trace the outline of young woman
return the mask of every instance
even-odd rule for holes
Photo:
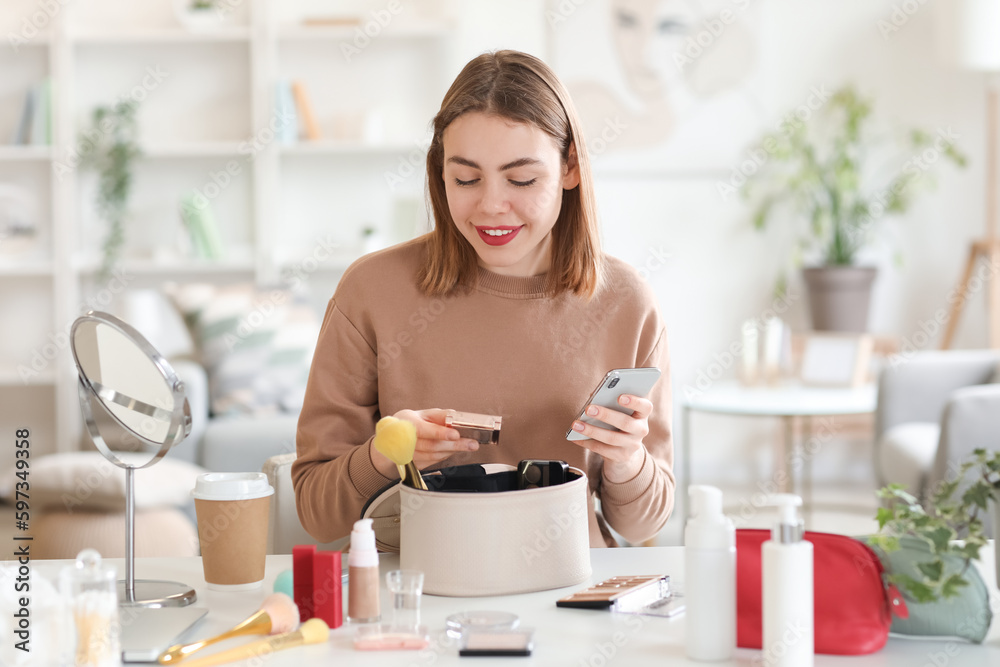
[[[632,543],[655,536],[667,519],[673,506],[671,415],[666,331],[652,292],[631,267],[601,253],[589,162],[576,114],[566,90],[546,64],[522,52],[503,51],[481,55],[467,64],[449,89],[436,116],[427,161],[427,180],[436,228],[429,234],[358,260],[345,272],[328,307],[313,362],[297,435],[298,456],[292,471],[302,525],[321,542],[347,536],[367,500],[398,475],[395,465],[371,446],[376,421],[387,414],[414,422],[418,437],[414,459],[420,470],[469,463],[517,463],[523,459],[559,459],[587,472],[590,485],[590,533],[592,546],[615,545],[608,524]],[[632,415],[589,405],[587,413],[621,430],[615,431],[574,421],[591,391],[611,368],[658,366],[664,374],[648,397],[622,396],[621,403]],[[502,416],[501,444],[480,446],[444,425],[445,409]],[[587,438],[568,442],[566,432],[572,426]]]

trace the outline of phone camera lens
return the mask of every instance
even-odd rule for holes
[[[619,377],[615,377],[608,383],[608,388],[614,388],[619,382],[620,378]]]

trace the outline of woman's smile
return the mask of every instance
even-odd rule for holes
[[[500,226],[496,227],[480,226],[475,227],[483,241],[489,245],[494,246],[501,246],[511,242],[517,235],[523,226]]]

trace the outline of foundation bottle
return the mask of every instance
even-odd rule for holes
[[[348,558],[349,571],[348,594],[348,620],[354,623],[365,623],[378,621],[380,617],[380,582],[378,556],[375,545],[375,538],[372,519],[362,519],[355,522],[351,535],[350,552]]]

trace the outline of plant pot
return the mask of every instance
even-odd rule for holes
[[[994,589],[1000,589],[1000,549],[997,545],[1000,540],[1000,501],[995,501],[990,504],[993,517],[993,554],[994,558],[996,579],[994,583]]]
[[[230,24],[228,15],[217,7],[197,8],[193,6],[192,0],[174,0],[174,12],[179,23],[185,28],[192,31],[203,31],[216,29]]]
[[[867,331],[872,284],[877,274],[877,269],[873,267],[832,266],[803,269],[803,275],[808,289],[810,309],[813,329],[818,331],[861,332]]]

